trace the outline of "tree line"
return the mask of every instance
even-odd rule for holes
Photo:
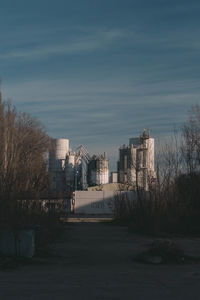
[[[138,191],[139,196],[137,201],[128,201],[128,199],[119,198],[116,207],[116,218],[128,220],[134,230],[141,231],[196,232],[200,232],[200,118],[200,106],[196,105],[191,107],[188,118],[181,127],[180,130],[175,132],[167,141],[156,147],[156,182],[153,183],[149,182],[149,186],[148,199],[145,199],[143,191]],[[52,147],[51,143],[51,139],[46,133],[44,128],[40,122],[27,113],[17,111],[15,106],[8,101],[2,101],[0,93],[0,139],[1,143],[0,152],[0,224],[9,223],[12,219],[15,223],[25,218],[24,222],[33,215],[34,209],[27,200],[39,200],[43,193],[48,194],[49,190],[49,175],[47,167],[47,156],[48,150]],[[40,206],[41,202],[33,201]]]

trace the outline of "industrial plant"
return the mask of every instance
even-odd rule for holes
[[[95,186],[109,183],[109,177],[108,160],[106,154],[97,156],[95,155],[91,156],[83,145],[79,147],[74,151],[71,150],[69,146],[69,139],[54,139],[52,142],[52,146],[49,155],[49,166],[51,189],[53,190],[60,191],[64,191],[87,190],[87,186]]]
[[[118,173],[118,182],[120,183],[127,184],[133,187],[133,189],[136,188],[147,190],[149,189],[149,184],[155,182],[154,158],[154,138],[151,138],[149,131],[148,133],[144,130],[143,134],[138,138],[129,138],[129,146],[123,145],[119,150]]]
[[[103,155],[90,155],[86,148],[82,145],[75,150],[71,150],[68,139],[52,139],[52,146],[49,155],[49,162],[50,184],[52,191],[70,192],[79,191],[86,191],[91,187],[97,187],[97,191],[102,189],[106,186],[110,185],[112,191],[112,184],[119,185],[129,186],[129,188],[133,190],[137,188],[147,191],[149,188],[149,183],[151,183],[155,180],[154,159],[154,138],[149,137],[151,133],[144,131],[140,137],[130,138],[128,146],[124,145],[119,148],[119,160],[117,164],[117,172],[112,172],[109,176],[109,161],[105,152]]]

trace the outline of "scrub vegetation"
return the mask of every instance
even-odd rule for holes
[[[116,201],[115,218],[129,224],[130,229],[137,232],[154,233],[168,232],[169,233],[184,233],[193,234],[200,233],[200,106],[198,105],[192,107],[189,113],[188,119],[183,125],[179,132],[175,132],[171,138],[166,142],[159,146],[156,155],[156,170],[157,178],[155,183],[149,184],[150,188],[146,194],[136,187],[137,196],[137,200],[130,200],[125,194],[117,197]]]

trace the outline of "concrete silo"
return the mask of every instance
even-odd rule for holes
[[[66,157],[65,170],[66,185],[68,190],[70,191],[74,190],[75,179],[76,161],[76,153],[74,152],[69,152]]]
[[[105,184],[109,183],[109,171],[108,160],[105,153],[104,152],[104,156],[102,155],[96,156],[94,155],[88,165],[88,182],[89,186],[92,186]]]
[[[70,140],[61,138],[59,139],[53,139],[52,142],[51,149],[49,155],[49,162],[50,180],[51,188],[52,190],[61,191],[65,191],[66,189],[65,169],[66,157],[69,152],[69,141]]]

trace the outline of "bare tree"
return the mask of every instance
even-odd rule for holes
[[[0,102],[0,139],[1,143],[0,152],[0,190],[1,212],[3,214],[15,208],[23,193],[31,193],[35,197],[44,190],[48,188],[48,176],[45,158],[49,143],[49,139],[40,123],[28,114],[24,113],[17,113],[16,109],[10,102]]]
[[[182,129],[183,135],[183,139],[182,152],[187,172],[191,174],[200,171],[200,106],[198,105],[194,105],[196,106],[192,106],[191,110],[189,112],[189,117],[188,121],[185,122]]]

